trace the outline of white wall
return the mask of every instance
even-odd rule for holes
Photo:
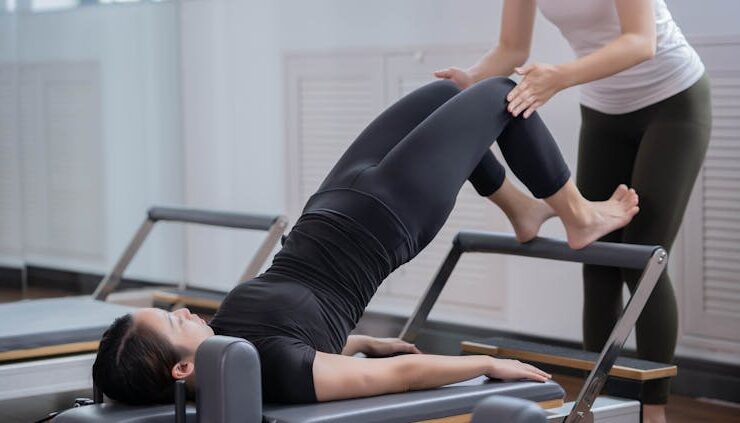
[[[690,0],[665,0],[675,20],[681,28],[684,33],[689,36],[708,35],[716,36],[725,35],[737,35],[740,31],[740,27],[738,27],[738,17],[740,13],[738,2],[734,0],[713,0],[701,2]]]
[[[60,261],[51,256],[35,256],[31,264],[64,267],[86,271],[101,272],[107,270],[122,251],[138,224],[144,219],[146,209],[154,204],[182,203],[183,194],[182,163],[183,158],[179,121],[179,70],[176,5],[171,3],[82,7],[66,11],[35,14],[25,12],[15,15],[17,22],[17,60],[19,64],[89,63],[97,66],[100,71],[102,174],[89,176],[102,178],[104,197],[102,208],[104,246],[103,259],[96,262],[68,260]],[[181,229],[159,230],[153,234],[142,255],[131,267],[130,276],[166,280],[180,279],[183,274],[183,238]]]
[[[282,95],[281,52],[278,43],[277,9],[272,1],[184,1],[182,5],[181,43],[182,47],[183,136],[185,152],[185,200],[192,206],[275,214],[285,212],[285,182]],[[195,284],[218,289],[228,289],[233,286],[264,234],[239,231],[218,231],[195,228],[188,231],[187,275]]]

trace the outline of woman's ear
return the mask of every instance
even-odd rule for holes
[[[177,380],[186,379],[194,373],[195,366],[193,361],[184,359],[179,362],[173,366],[171,373],[173,378]]]

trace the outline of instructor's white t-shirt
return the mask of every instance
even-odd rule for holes
[[[581,104],[604,113],[613,114],[622,114],[637,110],[670,97],[688,88],[696,82],[704,73],[704,66],[695,50],[689,45],[667,8],[664,0],[653,0],[657,39],[655,56],[649,60],[611,76],[581,85]],[[598,49],[621,35],[621,27],[614,0],[537,0],[537,4],[543,15],[557,27],[580,58]]]

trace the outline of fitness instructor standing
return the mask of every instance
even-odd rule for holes
[[[462,89],[493,75],[521,74],[522,80],[508,95],[508,109],[513,115],[527,117],[561,90],[581,84],[581,124],[576,184],[589,200],[606,200],[618,184],[632,185],[640,196],[640,211],[628,226],[603,237],[604,241],[662,245],[670,249],[678,230],[695,180],[703,162],[710,135],[711,121],[709,82],[699,56],[687,42],[662,0],[504,0],[499,43],[469,69],[450,68],[435,72],[436,77],[454,80]],[[625,281],[633,292],[640,273],[623,269],[586,265],[583,269],[585,298],[583,321],[585,349],[598,351],[603,347],[622,309],[622,285]],[[636,326],[638,357],[659,362],[670,362],[673,358],[677,334],[677,306],[669,276],[663,273]],[[577,59],[556,65],[540,63],[524,65],[530,52],[536,8],[559,29],[577,55]],[[644,392],[644,422],[664,422],[669,382],[660,381],[646,386]]]

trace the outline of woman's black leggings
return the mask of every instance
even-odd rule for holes
[[[536,197],[548,197],[560,189],[570,177],[570,173],[553,138],[537,114],[525,119],[513,117],[506,109],[506,96],[516,83],[506,78],[492,78],[480,82],[462,92],[450,81],[436,81],[416,90],[387,109],[362,132],[337,163],[319,189],[318,193],[334,190],[350,190],[363,193],[381,202],[396,215],[406,228],[410,241],[411,258],[431,241],[445,222],[465,181],[469,179],[481,196],[488,196],[500,188],[505,176],[504,170],[490,151],[490,147],[497,138],[503,155],[511,169]],[[397,247],[385,245],[388,250]]]

